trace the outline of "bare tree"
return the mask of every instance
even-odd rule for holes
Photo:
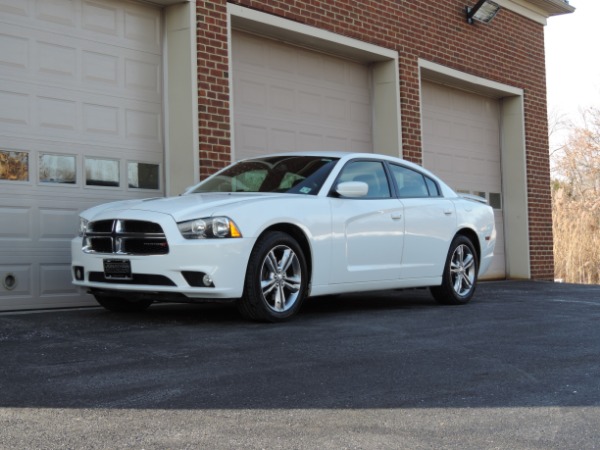
[[[555,272],[556,277],[568,282],[592,284],[600,284],[600,108],[589,108],[582,113],[582,126],[571,126],[571,131],[565,145],[551,153],[554,180],[553,187],[553,217]]]

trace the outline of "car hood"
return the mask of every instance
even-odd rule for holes
[[[116,217],[128,211],[144,211],[150,213],[158,213],[171,215],[176,222],[202,217],[208,217],[214,214],[216,210],[242,202],[244,203],[262,201],[279,196],[296,196],[292,194],[253,193],[208,193],[204,194],[188,194],[178,197],[154,198],[139,200],[128,200],[109,203],[94,207],[85,211],[81,215],[88,220],[97,220]]]

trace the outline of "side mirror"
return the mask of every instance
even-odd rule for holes
[[[342,197],[363,197],[367,195],[369,187],[367,183],[359,181],[349,181],[347,182],[343,182],[338,184],[335,189],[336,193]]]

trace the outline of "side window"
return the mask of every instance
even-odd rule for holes
[[[390,188],[383,165],[379,162],[373,161],[354,161],[347,164],[342,170],[338,182],[355,181],[366,182],[369,188],[366,198],[390,198]]]
[[[425,177],[420,173],[402,166],[394,165],[390,165],[392,173],[398,187],[400,198],[413,198],[428,197],[429,193]]]

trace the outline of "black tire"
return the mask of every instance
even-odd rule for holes
[[[450,246],[444,269],[442,283],[440,286],[431,287],[430,290],[434,298],[438,303],[448,305],[460,305],[468,303],[473,296],[476,288],[478,273],[478,257],[473,244],[470,239],[463,235],[459,235],[455,237]]]
[[[129,300],[124,297],[101,295],[94,295],[97,302],[106,309],[113,312],[121,312],[128,313],[141,312],[145,310],[153,303],[152,300]]]
[[[238,301],[238,309],[243,316],[249,319],[258,321],[277,322],[287,320],[297,313],[306,297],[308,282],[308,273],[306,261],[303,251],[294,238],[283,232],[271,232],[259,238],[250,256],[246,274],[243,297]]]

